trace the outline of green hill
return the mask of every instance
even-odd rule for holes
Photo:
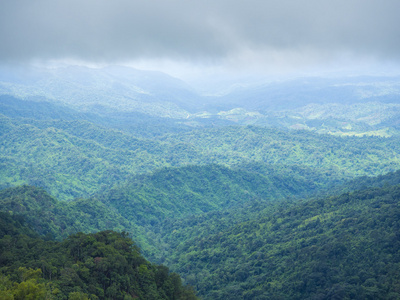
[[[30,186],[21,186],[12,188],[4,189],[0,191],[0,201],[1,211],[11,213],[15,216],[22,216],[31,229],[43,237],[54,238],[61,240],[72,234],[79,232],[86,232],[86,233],[104,230],[128,231],[133,232],[135,227],[133,223],[123,218],[114,210],[107,207],[102,203],[93,199],[89,200],[85,199],[79,199],[69,202],[61,202],[50,196],[47,192],[42,189]]]
[[[180,222],[176,229],[172,226],[168,235],[163,232],[166,243],[171,243],[171,250],[164,253],[165,263],[184,276],[187,282],[194,285],[204,299],[396,299],[400,297],[399,288],[400,240],[398,234],[400,226],[400,185],[386,187],[366,189],[331,197],[292,203],[283,203],[267,208],[262,204],[254,203],[253,207],[247,207],[247,218],[242,218],[241,222],[235,223],[229,220],[240,219],[241,210],[227,214],[217,214],[184,222]]]
[[[230,168],[218,165],[194,166],[189,166],[177,168],[166,168],[147,175],[132,177],[129,183],[116,187],[98,197],[108,207],[113,207],[126,218],[141,225],[155,224],[167,218],[174,219],[237,206],[244,203],[262,199],[268,201],[280,200],[286,197],[299,197],[309,195],[327,185],[329,178],[323,174],[315,174],[314,179],[301,173],[306,173],[306,168],[281,168],[259,165],[243,166],[239,168]]]
[[[75,197],[85,197],[99,191],[104,187],[108,188],[126,179],[131,175],[150,171],[165,166],[178,165],[188,161],[187,156],[194,156],[200,159],[201,155],[195,154],[188,146],[171,144],[167,145],[155,141],[138,139],[118,131],[103,128],[84,121],[29,121],[17,119],[11,119],[0,116],[1,121],[0,160],[0,185],[7,186],[22,184],[28,184],[42,187],[58,198],[64,200],[71,199]]]
[[[400,256],[397,232],[400,227],[399,218],[400,176],[398,172],[372,178],[364,177],[333,188],[333,193],[346,192],[339,195],[299,200],[299,197],[309,197],[320,191],[327,193],[327,179],[311,182],[306,169],[291,169],[285,173],[277,168],[256,164],[231,169],[216,165],[164,169],[149,175],[137,176],[129,183],[92,199],[80,199],[68,202],[59,202],[40,189],[25,186],[0,190],[0,202],[4,217],[2,233],[6,235],[18,235],[24,230],[21,226],[26,223],[31,229],[27,233],[36,240],[35,231],[48,240],[54,237],[62,239],[75,232],[83,231],[87,233],[108,229],[130,232],[138,244],[145,246],[147,256],[154,261],[162,262],[180,275],[199,292],[204,299],[346,299],[395,299],[399,297],[398,288]],[[2,246],[2,267],[20,260],[18,251],[5,252],[8,246]],[[23,266],[48,272],[53,269],[41,266],[40,255],[34,253],[30,266],[24,263],[30,259],[26,254]],[[63,293],[90,292],[77,278]],[[30,242],[19,236],[17,246],[24,241],[40,252],[49,253],[40,242]],[[7,220],[7,212],[13,213],[12,222]],[[2,269],[6,272],[19,269],[14,264],[11,269]],[[75,237],[85,239],[95,235],[81,235]],[[293,181],[284,181],[290,174]],[[10,275],[7,280],[18,282]],[[76,272],[84,265],[79,263]],[[2,290],[10,290],[10,284]],[[52,256],[47,255],[46,264]],[[100,290],[89,290],[94,294]]]
[[[221,164],[227,166],[238,166],[251,163],[259,163],[289,168],[298,167],[313,169],[316,174],[325,174],[335,180],[349,179],[364,175],[373,176],[386,173],[400,168],[400,143],[397,137],[384,138],[372,137],[336,137],[328,135],[319,135],[304,131],[289,131],[252,127],[224,127],[209,129],[195,130],[177,135],[167,135],[162,138],[153,140],[138,138],[120,131],[105,128],[86,121],[39,120],[13,119],[2,116],[0,123],[0,186],[5,187],[26,184],[42,187],[58,199],[69,200],[79,197],[86,197],[125,182],[134,175],[150,172],[166,167],[177,167],[187,165]]]
[[[180,277],[174,273],[170,273],[167,267],[150,263],[142,257],[137,246],[123,233],[118,233],[111,231],[104,231],[93,234],[85,234],[81,233],[70,236],[62,242],[45,241],[35,236],[28,236],[20,232],[30,232],[30,228],[24,227],[21,220],[5,213],[0,213],[0,271],[0,299],[7,299],[161,299],[197,299],[193,291],[182,285]]]
[[[159,246],[150,233],[155,225],[159,224],[168,219],[174,220],[189,216],[199,215],[211,211],[218,211],[238,207],[244,204],[256,201],[262,201],[270,203],[287,197],[298,198],[313,194],[327,185],[329,177],[317,174],[313,180],[309,177],[303,168],[282,170],[268,166],[248,166],[237,169],[232,169],[218,165],[190,166],[176,168],[166,168],[148,175],[139,175],[131,178],[128,184],[121,185],[110,190],[87,199],[77,199],[66,202],[57,200],[41,189],[30,186],[23,186],[0,190],[0,200],[1,210],[24,216],[32,228],[41,235],[62,239],[71,234],[82,231],[86,233],[109,229],[130,232],[141,247],[149,255]]]
[[[177,135],[167,135],[161,140],[171,142],[179,142],[191,145],[195,150],[207,154],[207,161],[234,165],[246,162],[263,162],[269,164],[302,165],[325,171],[332,174],[352,178],[365,175],[374,176],[397,170],[400,162],[399,137],[384,138],[378,137],[339,137],[328,135],[321,135],[306,131],[284,131],[276,129],[270,129],[251,126],[245,127],[234,126],[228,127],[199,130],[195,130]]]
[[[186,283],[194,286],[203,299],[395,299],[399,297],[399,288],[400,240],[397,233],[400,227],[400,184],[400,173],[396,172],[374,178],[364,177],[335,187],[332,191],[337,195],[341,189],[346,192],[339,195],[300,200],[295,198],[303,196],[301,188],[294,194],[296,186],[279,186],[269,185],[269,193],[263,187],[275,182],[253,171],[246,172],[214,165],[166,169],[153,174],[139,177],[128,186],[124,186],[98,198],[77,200],[66,203],[57,201],[42,190],[26,186],[1,190],[0,195],[3,219],[1,223],[3,235],[14,236],[25,232],[24,224],[28,225],[30,238],[37,239],[36,231],[48,240],[53,236],[62,239],[75,232],[81,231],[88,232],[109,229],[130,231],[135,240],[146,247],[145,253],[151,260],[161,262],[182,276]],[[31,264],[26,264],[31,256],[25,256],[24,264],[20,264],[21,249],[7,252],[4,245],[15,245],[2,243],[2,267],[15,262],[19,262],[3,270],[6,274],[23,266],[50,272],[51,268],[43,264],[39,254],[33,254]],[[24,242],[33,246],[32,251],[47,253],[45,263],[55,264],[42,242],[30,242],[19,236],[17,246]],[[82,292],[89,293],[80,280],[73,282],[62,293]],[[72,267],[80,277],[83,266],[90,269],[83,259],[77,267]],[[90,239],[97,234],[87,235],[79,234],[74,239]],[[16,281],[10,274],[7,280]],[[276,173],[276,182],[282,182]],[[118,199],[109,196],[120,195]],[[126,201],[112,203],[119,199]],[[111,201],[105,205],[104,199]],[[289,197],[292,201],[282,200]],[[68,243],[68,238],[62,243]]]
[[[180,120],[165,118],[154,117],[140,112],[110,111],[99,109],[82,112],[62,104],[53,102],[47,98],[41,97],[29,97],[21,99],[8,95],[0,95],[0,114],[13,119],[24,119],[25,122],[32,122],[32,120],[48,121],[52,120],[63,121],[86,121],[106,128],[119,130],[144,138],[151,138],[168,133],[177,133],[193,129],[183,124]]]

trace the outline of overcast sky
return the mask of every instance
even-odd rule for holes
[[[173,68],[177,72],[190,70],[194,72],[214,70],[233,72],[283,72],[287,71],[338,68],[351,65],[367,67],[372,65],[395,66],[400,62],[400,0],[242,0],[141,0],[1,0],[0,5],[0,62],[5,63],[20,63],[57,61],[82,62],[94,64],[128,64],[144,68],[148,67]]]

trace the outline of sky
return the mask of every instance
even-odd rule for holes
[[[42,64],[61,63],[97,66],[113,64],[127,65],[143,69],[158,69],[179,77],[211,77],[218,74],[280,74],[300,72],[317,72],[356,69],[363,73],[373,69],[399,71],[400,53],[400,0],[214,0],[62,0],[2,0],[0,4],[0,64]]]

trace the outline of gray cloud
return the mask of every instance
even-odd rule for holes
[[[274,60],[285,60],[285,55],[290,55],[292,60],[332,59],[343,54],[356,57],[362,56],[388,60],[400,60],[400,19],[398,15],[400,8],[400,0],[332,0],[285,0],[275,1],[249,0],[245,1],[233,0],[203,1],[185,0],[152,0],[144,1],[122,0],[13,0],[0,2],[0,60],[4,62],[71,58],[96,62],[117,62],[142,59],[163,59],[195,61],[219,61],[241,59],[245,62],[247,57],[257,58],[270,55]]]

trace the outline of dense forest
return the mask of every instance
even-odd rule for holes
[[[60,242],[42,240],[37,234],[24,224],[24,219],[5,213],[1,213],[0,234],[1,268],[0,295],[1,299],[133,299],[197,299],[192,290],[182,285],[180,277],[175,273],[170,273],[167,267],[149,263],[140,253],[138,248],[124,232],[103,231],[92,234],[79,233],[71,236]]]
[[[285,131],[256,127],[242,127],[234,126],[199,129],[179,134],[173,133],[152,139],[137,138],[127,133],[95,125],[86,121],[45,121],[25,119],[15,119],[0,116],[2,126],[0,131],[1,171],[1,186],[6,187],[18,184],[28,184],[42,187],[61,200],[69,200],[79,197],[87,197],[97,192],[125,182],[131,176],[154,171],[164,167],[175,167],[187,165],[221,164],[225,166],[236,166],[247,163],[261,163],[285,167],[298,166],[311,168],[316,173],[331,177],[333,181],[352,178],[365,175],[378,175],[397,170],[400,166],[400,158],[399,137],[395,136],[389,138],[375,137],[338,137],[330,135],[320,135],[306,131]]]
[[[163,225],[174,227],[177,232],[170,234],[167,240],[171,248],[166,256],[167,264],[176,266],[176,270],[185,276],[187,282],[194,284],[198,291],[207,299],[396,299],[400,296],[398,267],[400,262],[399,213],[399,200],[400,185],[357,191],[336,196],[297,203],[280,204],[271,209],[255,204],[252,208],[252,217],[233,225],[229,219],[234,218],[235,214],[221,214],[210,216],[213,221],[197,219]]]
[[[315,196],[307,200],[266,201],[261,197],[222,208],[185,217],[157,216],[163,222],[147,224],[140,218],[135,218],[121,206],[120,210],[109,210],[100,200],[82,199],[66,203],[55,200],[43,190],[27,186],[5,189],[0,194],[1,206],[6,212],[2,213],[1,241],[3,281],[2,295],[16,295],[33,290],[58,299],[70,295],[105,298],[109,297],[117,299],[123,295],[141,295],[145,299],[170,298],[166,287],[161,289],[159,283],[142,286],[137,272],[145,261],[139,254],[137,246],[133,248],[138,261],[133,269],[123,269],[138,282],[129,284],[129,290],[122,282],[133,282],[132,278],[128,280],[108,274],[108,282],[116,282],[112,289],[101,281],[102,275],[90,276],[92,283],[83,275],[95,272],[96,258],[109,256],[113,264],[109,268],[121,271],[116,258],[115,245],[133,245],[126,234],[107,231],[91,234],[66,235],[78,231],[96,232],[105,228],[114,228],[119,231],[141,232],[141,239],[154,241],[147,251],[147,257],[169,266],[185,278],[185,283],[193,285],[203,299],[339,299],[397,299],[400,295],[400,290],[396,283],[399,279],[398,267],[400,260],[399,216],[400,172],[373,178],[365,177],[337,186],[332,196]],[[194,297],[193,293],[180,285],[177,275],[170,276],[179,283],[176,292],[183,297]],[[165,267],[150,265],[151,278],[157,280],[158,271],[169,274]],[[66,279],[65,268],[72,274]],[[70,248],[78,244],[83,248]],[[137,224],[128,220],[136,220]]]
[[[397,107],[386,103],[350,104],[359,113],[343,112],[346,125],[333,117],[345,104],[308,104],[295,112],[277,112],[267,120],[265,113],[254,122],[254,115],[240,109],[218,113],[186,113],[196,108],[195,102],[174,110],[171,102],[161,118],[162,105],[157,102],[153,112],[95,106],[79,107],[79,101],[68,103],[41,98],[2,95],[0,102],[0,299],[186,299],[332,299],[400,299],[400,239],[399,235],[400,155],[400,138],[397,132]],[[379,106],[381,114],[374,113],[374,121],[360,120]],[[306,127],[292,125],[299,113]],[[391,111],[390,117],[383,117],[384,112]]]

